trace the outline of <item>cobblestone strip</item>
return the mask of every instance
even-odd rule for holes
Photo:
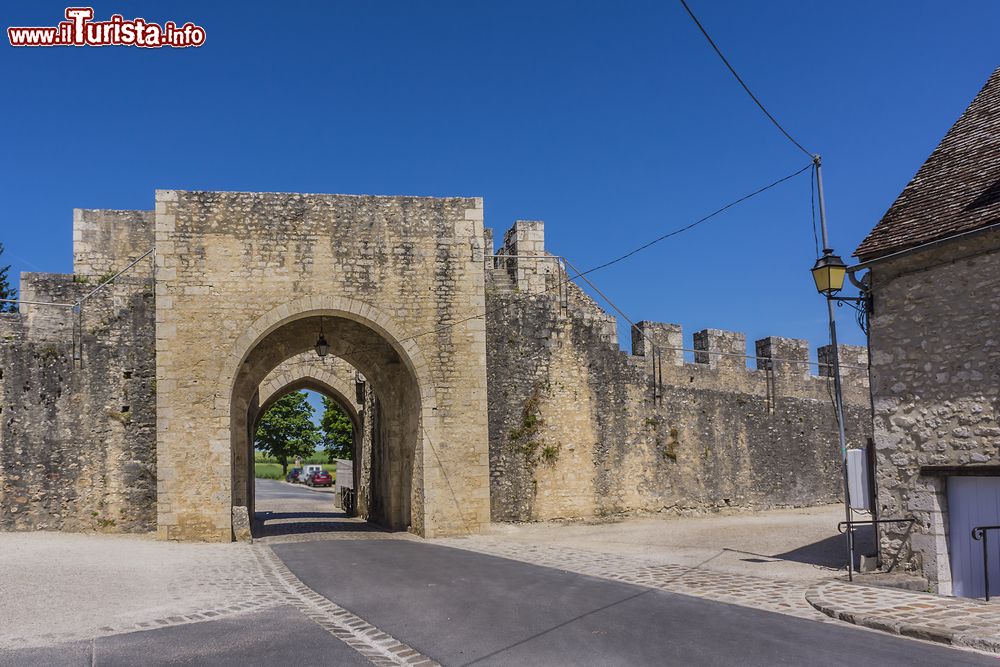
[[[794,582],[710,571],[678,565],[658,564],[640,557],[609,554],[566,548],[506,543],[478,538],[443,538],[430,541],[437,544],[520,561],[528,563],[680,594],[795,616],[828,623],[831,619],[813,608],[805,598],[806,590],[815,582]]]
[[[268,546],[255,544],[253,548],[276,592],[284,596],[285,601],[376,665],[404,665],[424,667],[439,667],[439,663],[422,654],[309,588],[294,575]]]
[[[805,596],[811,605],[831,617],[864,627],[942,643],[1000,653],[1000,605],[973,600],[949,597],[896,589],[878,588],[843,582],[828,582],[812,586]]]

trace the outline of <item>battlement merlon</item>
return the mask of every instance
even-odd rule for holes
[[[660,360],[663,364],[673,366],[683,366],[684,362],[683,341],[683,331],[681,325],[648,321],[639,321],[632,329],[632,356],[651,356],[656,348],[660,350]]]
[[[502,245],[495,253],[499,256],[507,256],[511,258],[501,260],[508,271],[519,292],[535,294],[545,292],[548,286],[547,280],[549,276],[558,275],[557,260],[546,252],[544,241],[544,221],[517,220],[504,234]]]
[[[73,209],[73,271],[75,275],[89,276],[102,275],[121,269],[125,265],[150,250],[154,243],[154,211],[141,210]]]
[[[853,383],[860,383],[867,387],[869,382],[868,363],[868,349],[863,346],[846,345],[840,344],[838,348],[842,382],[846,385]],[[818,372],[821,377],[833,377],[833,345],[826,345],[817,348]]]
[[[744,333],[712,329],[704,329],[695,333],[693,339],[695,353],[694,360],[696,364],[705,364],[714,369],[739,369],[746,370],[746,338]]]
[[[806,378],[812,375],[809,354],[809,342],[805,340],[771,336],[755,341],[756,369],[770,371],[775,375]]]

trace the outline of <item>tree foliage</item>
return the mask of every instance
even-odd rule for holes
[[[331,463],[335,459],[352,459],[353,434],[353,425],[350,419],[340,407],[339,405],[327,397],[323,395],[324,412],[321,419],[321,428],[323,432],[323,442]]]
[[[305,392],[298,391],[287,394],[276,401],[264,414],[259,421],[255,436],[255,448],[277,459],[282,466],[282,475],[287,474],[288,460],[299,456],[310,457],[321,440],[319,429],[312,420],[313,408],[308,402]]]
[[[16,298],[16,289],[10,285],[8,274],[10,269],[10,265],[0,266],[0,299],[12,299]],[[0,313],[5,312],[16,312],[16,304],[4,302],[0,301]],[[0,242],[0,258],[3,255],[4,247]]]

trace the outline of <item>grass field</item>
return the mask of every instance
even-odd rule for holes
[[[272,479],[283,479],[281,465],[277,463],[269,463],[255,462],[255,478]]]

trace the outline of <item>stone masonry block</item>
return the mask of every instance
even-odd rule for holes
[[[844,345],[838,345],[842,382],[866,382],[868,375],[867,371],[868,361],[867,348],[862,346]],[[832,344],[817,348],[817,357],[819,365],[819,375],[825,377],[833,377],[833,363],[834,357]]]
[[[746,339],[743,333],[714,329],[705,329],[694,334],[695,363],[708,364],[711,368],[726,369],[737,369],[746,370]]]
[[[544,221],[534,221],[518,220],[505,234],[500,254],[513,257],[505,261],[507,270],[514,280],[517,288],[520,292],[534,294],[546,291],[546,276],[552,275],[555,270],[555,262],[546,256],[544,245]]]
[[[654,351],[654,346],[660,350],[662,360],[665,365],[680,366],[684,364],[683,341],[683,333],[681,325],[647,321],[640,321],[632,330],[632,355],[637,356],[651,356]]]
[[[806,340],[770,336],[755,341],[756,365],[757,369],[762,370],[770,369],[776,374],[788,376],[805,377],[810,377],[809,344]]]

